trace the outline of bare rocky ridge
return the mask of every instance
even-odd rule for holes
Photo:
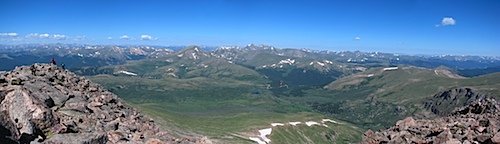
[[[435,119],[433,120],[415,120],[411,117],[398,121],[396,125],[386,130],[375,132],[368,130],[362,137],[362,143],[368,144],[379,143],[448,143],[452,144],[469,143],[500,143],[500,103],[494,99],[490,98],[486,98],[482,99],[479,99],[464,107],[459,108],[453,111],[449,116]]]
[[[446,116],[452,112],[455,108],[460,107],[466,106],[471,103],[478,100],[486,98],[490,97],[489,96],[482,94],[479,93],[470,88],[455,88],[457,89],[453,89],[441,92],[437,94],[430,98],[429,99],[429,100],[424,103],[424,107],[429,110],[433,112],[434,114],[442,116]]]
[[[211,141],[205,138],[201,139],[191,138],[175,138],[168,133],[160,130],[151,118],[145,116],[139,113],[139,111],[126,104],[114,94],[87,79],[66,70],[61,69],[54,65],[42,64],[33,64],[35,65],[19,67],[9,72],[0,73],[0,143],[121,143],[198,143],[211,143]]]

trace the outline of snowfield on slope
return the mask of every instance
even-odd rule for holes
[[[272,126],[273,127],[280,126],[284,126],[288,125],[293,126],[298,126],[296,125],[303,123],[301,122],[290,122],[286,123],[271,123],[271,128],[267,128],[259,130],[260,135],[258,136],[253,137],[249,137],[249,139],[258,143],[259,144],[268,144],[272,141],[266,137],[272,133]],[[338,124],[342,124],[330,119],[322,119],[321,122],[310,121],[304,122],[306,125],[310,127],[315,125],[327,127],[329,126],[324,123],[328,122]]]
[[[117,73],[121,73],[133,76],[137,76],[137,74],[130,72],[122,70],[117,72]]]

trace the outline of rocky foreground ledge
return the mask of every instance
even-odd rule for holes
[[[375,132],[370,130],[364,133],[362,137],[362,143],[366,144],[383,143],[413,143],[438,144],[442,143],[451,144],[456,144],[493,143],[500,144],[500,103],[494,99],[488,98],[484,98],[473,102],[467,106],[455,110],[447,117],[440,118],[433,120],[415,120],[410,117],[397,122],[396,125],[386,130]]]
[[[56,143],[63,144],[70,143],[75,144],[82,143],[161,143],[212,143],[205,138],[200,139],[194,138],[175,138],[168,133],[160,130],[152,119],[141,114],[135,109],[127,105],[114,94],[85,78],[53,65],[45,64],[35,64],[31,66],[18,67],[12,71],[0,73],[0,143],[4,144],[13,143]]]

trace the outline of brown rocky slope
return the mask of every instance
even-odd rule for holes
[[[99,85],[92,82],[88,79],[78,76],[70,71],[64,70],[54,65],[44,64],[35,64],[31,66],[18,67],[12,71],[0,73],[0,143],[121,143],[211,143],[210,140],[193,138],[175,138],[168,133],[160,130],[152,119],[139,113],[137,110],[126,104],[114,94],[108,91]]]
[[[483,98],[475,101],[464,107],[459,108],[453,111],[449,116],[439,118],[432,120],[414,120],[413,118],[409,117],[396,123],[396,125],[386,130],[375,132],[368,130],[362,137],[362,143],[368,144],[379,143],[428,143],[426,144],[435,143],[459,144],[462,143],[500,143],[500,103],[494,99],[490,98]]]

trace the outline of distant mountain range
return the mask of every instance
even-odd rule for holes
[[[365,66],[376,65],[410,65],[427,68],[433,68],[441,66],[445,66],[457,70],[484,69],[500,66],[500,57],[472,56],[454,56],[450,55],[428,56],[418,56],[373,52],[316,50],[306,49],[282,49],[271,46],[250,44],[244,47],[235,46],[209,47],[197,47],[205,51],[209,55],[218,58],[248,66],[257,67],[261,67],[267,64],[279,63],[282,60],[290,59],[299,61],[303,60],[308,61],[322,61],[326,60],[347,65],[361,65]],[[4,65],[0,66],[0,70],[11,70],[16,66],[30,64],[36,62],[47,62],[53,57],[60,62],[65,63],[68,68],[75,69],[83,67],[97,67],[111,65],[122,64],[129,60],[150,59],[161,58],[169,55],[176,51],[182,51],[184,46],[134,46],[112,45],[94,45],[72,44],[25,44],[23,45],[0,45],[0,62]],[[264,60],[261,56],[266,56]]]
[[[179,135],[205,135],[212,139],[230,143],[251,143],[250,137],[265,141],[268,137],[257,135],[257,129],[268,128],[271,123],[302,121],[314,122],[324,118],[342,121],[341,123],[331,123],[326,127],[312,127],[306,126],[273,128],[276,132],[269,136],[272,141],[299,141],[305,143],[352,143],[361,141],[361,131],[370,129],[377,130],[392,126],[397,121],[409,116],[417,118],[434,118],[484,97],[493,98],[500,98],[499,84],[500,58],[496,57],[443,55],[437,56],[416,56],[375,52],[339,51],[277,48],[267,45],[227,46],[211,48],[197,46],[177,47],[145,46],[110,46],[54,44],[45,45],[0,45],[0,70],[11,70],[17,66],[35,63],[47,63],[51,58],[55,58],[59,66],[63,62],[69,70],[84,76],[101,85],[135,107],[155,118],[166,122],[160,123],[172,133]],[[465,94],[451,95],[460,90],[474,91],[475,95]]]

